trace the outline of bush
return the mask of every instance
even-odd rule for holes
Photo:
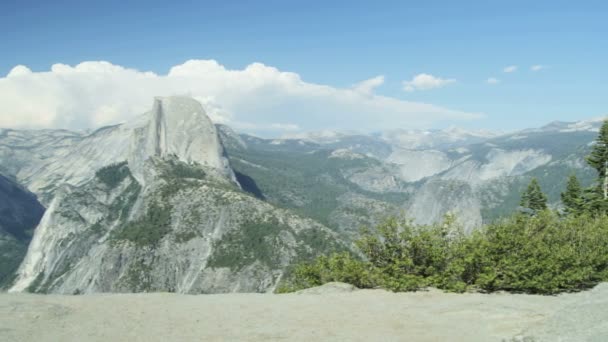
[[[561,219],[554,213],[546,211],[534,217],[528,218],[517,216],[505,221],[488,226],[485,230],[480,256],[484,265],[480,272],[476,283],[483,289],[488,291],[503,290],[520,292],[548,294],[585,289],[605,279],[608,262],[608,221],[606,217],[594,218],[584,216]]]
[[[351,284],[359,288],[371,288],[380,285],[377,273],[374,268],[370,267],[369,263],[356,259],[346,251],[341,253],[334,253],[329,256],[320,256],[313,262],[296,265],[288,282],[283,285],[276,291],[280,293],[291,292],[303,289],[322,285],[329,282],[343,282]]]
[[[409,291],[428,286],[437,286],[443,288],[461,291],[466,287],[466,282],[463,276],[467,267],[460,259],[464,259],[463,253],[466,241],[461,229],[455,224],[454,218],[449,216],[440,224],[429,226],[418,226],[407,220],[390,219],[376,227],[374,231],[364,231],[362,238],[356,244],[370,262],[373,268],[378,270],[382,279],[383,286],[395,291]]]
[[[562,218],[550,211],[542,211],[531,217],[519,214],[465,236],[450,216],[443,223],[430,226],[415,225],[411,221],[392,218],[370,230],[365,231],[357,244],[365,260],[357,260],[347,254],[341,254],[321,257],[312,263],[297,265],[285,290],[291,290],[320,285],[330,281],[344,281],[362,288],[380,286],[395,291],[410,291],[430,286],[450,291],[461,292],[473,287],[488,292],[500,290],[529,293],[548,294],[585,289],[608,279],[608,218],[583,216]]]
[[[96,172],[96,177],[109,188],[112,189],[119,185],[124,179],[131,176],[131,174],[127,164],[127,162],[121,162],[104,167],[100,169]]]

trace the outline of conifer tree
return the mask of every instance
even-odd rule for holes
[[[547,199],[546,195],[542,192],[541,188],[536,178],[532,178],[532,179],[526,190],[523,194],[521,199],[520,206],[524,208],[530,209],[533,211],[538,211],[547,209]]]
[[[598,136],[590,154],[587,158],[587,161],[590,166],[597,170],[598,174],[598,191],[604,200],[608,199],[608,172],[607,168],[608,164],[608,120],[605,120],[601,128]]]
[[[561,200],[564,205],[566,214],[581,214],[583,207],[583,191],[579,182],[575,174],[572,174],[568,180],[567,187],[565,192],[561,193]]]

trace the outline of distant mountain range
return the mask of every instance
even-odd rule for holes
[[[584,161],[602,121],[554,122],[541,128],[501,134],[452,128],[444,130],[396,130],[372,134],[344,133],[327,131],[269,140],[234,132],[229,126],[212,124],[199,103],[186,97],[156,98],[152,109],[131,122],[83,133],[60,130],[35,131],[0,129],[0,255],[9,267],[0,269],[0,277],[15,291],[66,293],[164,291],[190,293],[235,292],[272,292],[293,263],[332,250],[348,250],[362,226],[375,224],[389,215],[405,213],[420,223],[435,222],[447,213],[455,213],[467,231],[515,211],[522,190],[532,176],[538,178],[552,206],[557,206],[568,175],[575,172],[586,185],[596,177]]]

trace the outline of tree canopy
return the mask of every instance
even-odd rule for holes
[[[524,208],[529,209],[533,211],[538,211],[547,209],[547,197],[542,191],[541,187],[536,178],[533,177],[526,190],[523,194],[521,199],[520,206]]]

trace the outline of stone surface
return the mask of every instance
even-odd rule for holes
[[[339,293],[349,293],[358,290],[356,287],[350,284],[338,282],[331,282],[320,286],[302,290],[295,292],[296,294],[313,295],[319,295]]]
[[[570,342],[605,341],[608,337],[607,285],[601,285],[594,290],[581,293],[550,296],[499,294],[448,294],[437,291],[409,293],[392,293],[381,290],[361,290],[348,293],[329,293],[321,295],[291,294],[280,295],[260,294],[182,295],[162,293],[146,294],[115,294],[74,296],[17,294],[0,294],[0,338],[4,341],[201,341],[274,341],[278,340],[301,341],[321,340],[326,341],[464,341],[468,342],[509,341],[559,341]]]

